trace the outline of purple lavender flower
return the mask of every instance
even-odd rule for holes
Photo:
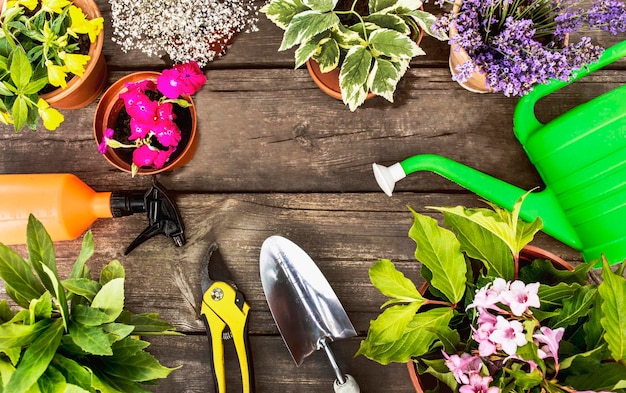
[[[552,79],[567,81],[581,68],[597,60],[604,49],[593,44],[587,36],[577,42],[564,45],[564,38],[570,34],[593,29],[602,29],[613,34],[626,31],[626,4],[621,0],[593,0],[590,6],[581,6],[582,0],[529,0],[516,8],[510,5],[520,3],[509,0],[463,0],[459,12],[446,14],[437,20],[435,26],[439,29],[454,27],[455,31],[450,34],[449,44],[463,48],[475,64],[464,63],[456,67],[457,74],[452,79],[464,83],[478,67],[485,72],[488,85],[493,91],[501,92],[507,96],[519,96],[527,94],[535,85],[545,83]]]

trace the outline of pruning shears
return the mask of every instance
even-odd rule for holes
[[[226,393],[226,384],[224,358],[224,341],[232,339],[235,347],[240,367],[243,393],[254,393],[254,380],[248,334],[248,313],[250,308],[243,296],[232,280],[219,251],[217,243],[211,243],[202,261],[201,284],[203,295],[200,313],[206,325],[211,351],[212,370],[217,393]]]

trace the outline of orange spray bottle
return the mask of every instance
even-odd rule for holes
[[[177,206],[161,185],[153,178],[152,187],[146,192],[96,192],[73,174],[6,174],[0,176],[0,242],[7,244],[24,244],[28,217],[31,213],[41,221],[53,240],[68,240],[76,238],[91,226],[96,219],[127,216],[136,213],[147,213],[149,225],[126,249],[125,254],[129,253],[141,243],[158,234],[163,234],[171,238],[178,247],[185,244],[184,227]]]

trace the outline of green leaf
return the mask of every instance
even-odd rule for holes
[[[121,263],[117,260],[113,260],[102,269],[100,275],[100,284],[104,285],[115,279],[121,278],[125,278],[125,271]]]
[[[337,3],[338,0],[303,0],[303,3],[308,7],[313,10],[317,11],[322,12],[332,11],[335,7]]]
[[[451,388],[453,392],[456,392],[457,390],[458,383],[457,383],[453,374],[445,363],[445,359],[436,359],[432,360],[428,359],[420,359],[427,367],[422,373],[422,374],[426,373],[434,376],[442,382]],[[438,391],[447,391],[445,388]]]
[[[48,83],[48,79],[49,78],[45,77],[44,78],[40,78],[29,83],[24,89],[24,93],[27,94],[36,94],[40,92]]]
[[[403,273],[397,270],[392,262],[387,259],[383,259],[376,262],[369,270],[369,277],[373,285],[384,295],[392,299],[383,306],[392,303],[411,303],[415,302],[419,303],[423,303],[424,299],[411,280],[405,277]]]
[[[6,322],[11,320],[14,316],[15,314],[11,309],[6,299],[2,299],[1,301],[0,299],[0,325]]]
[[[372,32],[369,37],[369,43],[375,51],[392,58],[409,59],[415,56],[425,55],[425,52],[414,42],[407,36],[402,34],[397,31],[388,29],[382,29]]]
[[[99,309],[109,315],[109,322],[113,322],[119,316],[123,309],[124,303],[124,278],[116,278],[106,283],[94,298],[91,306]]]
[[[22,393],[27,391],[40,377],[44,373],[58,348],[63,334],[63,322],[57,319],[45,330],[38,337],[26,350],[19,364],[5,388],[4,393]]]
[[[14,123],[14,129],[19,132],[27,123],[29,108],[27,99],[23,95],[19,95],[15,100],[11,109],[12,114]]]
[[[69,291],[77,295],[82,296],[92,301],[95,296],[101,288],[101,285],[97,282],[90,279],[84,278],[79,278],[75,279],[67,279],[62,282],[63,286]]]
[[[131,381],[140,382],[148,381],[161,378],[166,378],[175,368],[168,368],[163,366],[151,355],[144,351],[140,351],[128,356],[117,356],[117,344],[121,345],[126,341],[131,339],[128,338],[119,342],[113,344],[116,355],[108,358],[102,358],[103,363],[108,374],[127,379]]]
[[[115,341],[119,341],[125,338],[134,332],[135,326],[118,323],[109,323],[102,326],[105,332],[115,336]]]
[[[539,385],[543,380],[543,378],[539,372],[539,370],[535,369],[531,372],[523,370],[510,370],[509,368],[508,373],[512,375],[515,381],[515,385],[521,387],[524,391],[528,391],[532,388]]]
[[[586,348],[595,348],[601,345],[603,338],[604,330],[601,324],[602,312],[601,308],[602,300],[602,296],[596,296],[595,301],[593,306],[589,312],[589,319],[583,326]]]
[[[397,84],[401,77],[399,72],[392,62],[381,58],[374,58],[374,62],[367,85],[371,92],[386,99],[390,102],[393,102],[393,94],[396,88]]]
[[[389,29],[396,31],[403,35],[408,36],[410,33],[410,29],[404,20],[404,19],[396,15],[390,14],[372,14],[363,18],[364,21],[370,22],[382,28]]]
[[[53,367],[48,367],[44,373],[37,382],[37,385],[41,393],[65,393],[67,385],[66,381],[62,373]]]
[[[310,10],[299,13],[293,17],[284,34],[282,42],[279,51],[283,51],[308,40],[312,37],[327,30],[340,23],[338,16],[333,13],[322,13]]]
[[[31,65],[26,55],[26,54],[22,48],[15,48],[11,57],[11,61],[10,68],[11,79],[15,85],[19,90],[26,88],[30,81],[32,76],[33,70]]]
[[[599,363],[595,368],[584,370],[586,372],[566,378],[565,382],[567,385],[575,387],[577,391],[582,391],[591,390],[599,392],[600,391],[614,391],[614,386],[621,383],[626,379],[626,366],[620,363]]]
[[[12,288],[22,299],[16,299],[13,295],[12,297],[18,305],[24,308],[28,308],[30,300],[39,298],[45,291],[45,288],[35,276],[30,269],[30,265],[16,252],[3,244],[0,243],[0,277],[4,280],[8,287]]]
[[[363,39],[359,33],[347,28],[343,25],[339,23],[331,32],[332,36],[337,42],[340,47],[348,50],[352,47],[357,45],[366,46],[367,42]]]
[[[295,51],[295,64],[294,68],[297,68],[301,66],[310,58],[321,50],[319,47],[321,41],[327,39],[330,35],[326,32],[317,35],[302,43],[300,47]]]
[[[55,288],[50,277],[46,274],[42,268],[42,264],[48,267],[56,278],[57,274],[55,255],[52,240],[41,222],[31,214],[29,214],[27,229],[27,237],[26,241],[29,258],[30,263],[46,288],[51,292],[55,292]]]
[[[12,91],[7,87],[7,82],[0,81],[0,95],[7,96],[12,96],[14,95]]]
[[[558,317],[552,317],[549,324],[552,328],[565,327],[576,324],[581,317],[587,315],[591,306],[594,302],[597,291],[597,288],[590,286],[583,286],[574,292],[572,296],[563,300],[563,306]]]
[[[58,353],[54,357],[52,363],[64,376],[68,383],[79,386],[84,389],[91,389],[91,372],[84,366],[73,360],[63,356]]]
[[[113,355],[113,351],[111,347],[111,342],[108,336],[100,326],[86,326],[79,323],[71,324],[69,336],[73,342],[77,345],[84,351],[92,355],[107,356]]]
[[[456,304],[462,299],[465,291],[467,269],[464,257],[460,250],[460,243],[452,232],[438,226],[437,221],[429,217],[420,214],[411,209],[414,217],[414,222],[409,232],[409,237],[413,239],[417,245],[415,253],[416,258],[432,272],[431,285],[443,293],[450,302]]]
[[[158,319],[158,314],[152,313],[134,314],[128,311],[123,311],[122,313],[116,322],[135,326],[133,334],[145,336],[157,333],[160,334],[165,334],[169,331],[175,329],[172,325],[164,321]],[[173,335],[178,333],[172,332]]]
[[[81,324],[88,326],[98,326],[110,322],[111,319],[109,315],[103,311],[99,309],[82,304],[76,304],[72,309],[72,316],[73,320]]]
[[[626,359],[626,279],[623,277],[612,272],[607,260],[603,258],[602,267],[602,277],[603,281],[598,287],[598,291],[603,300],[601,308],[604,316],[601,320],[601,324],[605,331],[604,337],[611,352],[612,358],[618,361]]]
[[[508,280],[512,280],[515,275],[515,269],[513,257],[509,248],[501,239],[488,229],[471,221],[459,214],[452,214],[444,210],[444,223],[451,228],[456,235],[461,245],[461,250],[466,253],[469,257],[482,261],[487,269],[487,276],[492,277],[498,277]]]
[[[340,75],[339,79],[343,102],[348,105],[350,110],[353,111],[365,101],[367,94],[367,82],[373,58],[370,52],[364,46],[357,46],[350,49],[347,54],[341,67]]]
[[[579,264],[573,271],[558,269],[551,261],[540,259],[536,259],[528,266],[523,266],[520,270],[519,275],[519,279],[525,282],[539,282],[546,284],[564,283],[569,284],[575,283],[581,285],[586,285],[587,279],[587,274],[593,267],[593,263]]]
[[[373,340],[369,336],[361,342],[360,347],[356,355],[363,355],[370,359],[385,365],[394,362],[406,363],[413,357],[418,357],[427,352],[432,344],[437,338],[435,331],[447,329],[449,323],[453,315],[453,309],[439,307],[415,315],[413,319],[409,324],[400,338],[394,342],[386,343],[380,343]]]
[[[47,330],[51,323],[51,320],[42,320],[32,325],[28,325],[15,323],[6,323],[0,326],[0,351],[4,351],[8,349],[24,347],[30,344],[43,332]]]
[[[427,34],[439,40],[448,40],[449,37],[443,32],[439,32],[437,33],[432,30],[432,27],[437,18],[431,13],[420,10],[414,10],[407,14],[407,15],[411,17]]]
[[[273,0],[259,10],[266,15],[269,20],[270,20],[283,30],[286,30],[292,19],[295,15],[310,9],[299,0]]]
[[[70,275],[70,279],[83,278],[90,279],[89,269],[85,264],[88,259],[93,255],[94,251],[94,244],[93,235],[90,229],[85,234],[82,241],[81,250],[79,255],[73,267]]]
[[[69,311],[65,294],[65,291],[55,274],[48,266],[41,264],[42,267],[45,273],[48,274],[54,288],[54,292],[56,297],[58,301],[59,310],[60,310],[65,330],[67,330],[69,323]]]
[[[370,14],[382,11],[388,9],[393,9],[397,4],[399,0],[369,0],[369,8]]]
[[[52,310],[52,298],[50,292],[46,291],[39,299],[35,299],[30,303],[29,308],[32,317],[31,318],[32,323],[35,323],[35,321],[43,319],[51,318]]]
[[[328,72],[338,67],[340,58],[340,54],[339,47],[337,43],[334,39],[321,40],[319,48],[319,53],[315,54],[313,58],[318,64],[320,68],[321,72]]]
[[[368,336],[378,344],[389,343],[394,342],[400,338],[413,318],[423,302],[414,302],[404,305],[395,305],[387,308],[373,321],[371,321]]]

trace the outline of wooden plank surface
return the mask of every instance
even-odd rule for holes
[[[258,260],[262,241],[275,233],[292,239],[308,252],[328,278],[358,331],[359,337],[332,344],[341,367],[355,376],[363,392],[411,392],[405,365],[381,366],[354,354],[384,299],[370,284],[366,270],[379,258],[390,258],[419,285],[419,263],[414,260],[414,242],[406,236],[412,221],[407,206],[442,219],[424,206],[462,205],[483,206],[479,198],[448,180],[428,172],[411,175],[398,184],[393,198],[383,194],[375,183],[371,163],[389,164],[418,153],[441,154],[525,189],[543,185],[513,133],[513,114],[517,100],[496,94],[477,95],[464,90],[451,80],[447,64],[448,45],[426,37],[421,44],[428,55],[415,59],[396,91],[394,104],[375,97],[352,114],[341,102],[324,95],[312,82],[305,68],[293,70],[293,51],[277,52],[283,32],[260,15],[258,32],[239,34],[225,56],[206,66],[207,83],[195,97],[201,141],[194,159],[185,168],[158,176],[161,183],[172,192],[185,221],[188,243],[179,249],[163,236],[152,239],[125,257],[122,250],[148,223],[142,216],[98,220],[92,227],[97,249],[89,264],[96,272],[111,259],[119,259],[127,271],[126,304],[133,312],[157,312],[185,335],[178,337],[154,337],[150,349],[166,366],[184,365],[152,391],[159,392],[214,392],[205,329],[198,316],[200,259],[210,241],[217,240],[235,279],[251,306],[250,333],[258,393],[282,391],[303,393],[331,391],[333,373],[322,352],[315,353],[297,369],[283,343],[270,314],[259,279]],[[98,101],[78,111],[63,111],[67,120],[57,131],[17,132],[0,125],[0,173],[74,173],[97,191],[144,190],[149,186],[150,178],[133,178],[112,168],[98,153],[93,135],[93,118]],[[546,122],[574,106],[626,82],[626,61],[622,60],[539,102],[536,116]],[[164,60],[134,51],[125,54],[111,39],[111,29],[106,30],[104,52],[110,72],[108,84],[135,70],[160,69],[167,65]],[[80,247],[80,239],[55,243],[61,276],[67,276]],[[550,250],[574,263],[580,263],[580,253],[541,233],[533,243]],[[234,354],[227,358],[228,382],[233,391],[239,391]],[[606,46],[623,39],[594,32],[594,39]],[[107,24],[110,28],[110,6],[106,0],[97,0]],[[437,12],[435,5],[427,4],[427,9]],[[14,247],[25,256],[24,246]],[[7,295],[0,284],[0,298]]]

